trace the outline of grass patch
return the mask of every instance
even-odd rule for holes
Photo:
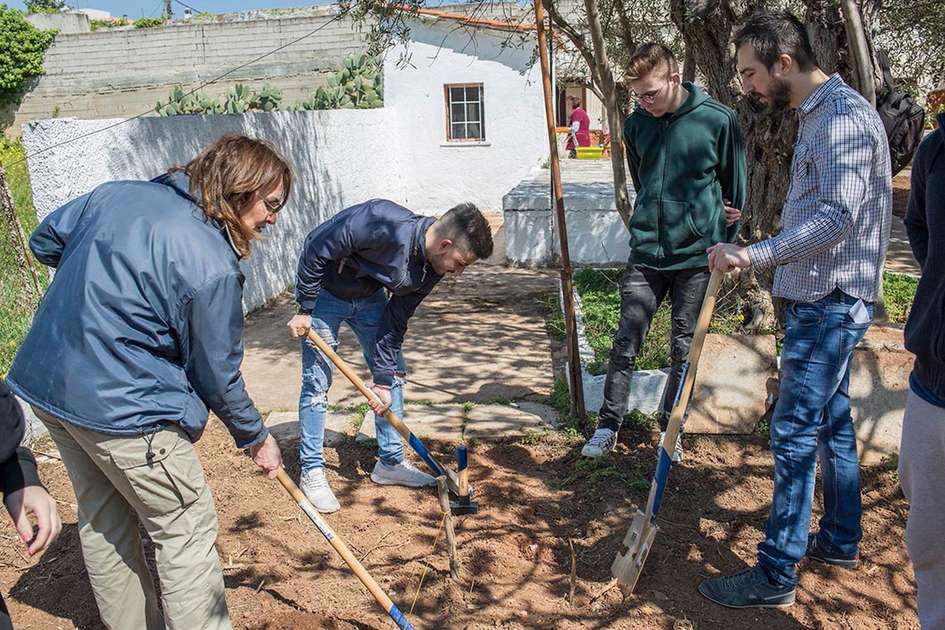
[[[619,285],[624,269],[581,269],[574,274],[574,285],[581,299],[586,339],[594,353],[594,360],[586,367],[590,373],[597,375],[605,373],[614,336],[618,327],[620,315],[620,294]],[[670,365],[671,307],[669,300],[665,300],[655,313],[646,337],[636,358],[636,369],[643,370],[664,368]],[[746,321],[743,305],[735,296],[719,299],[709,332],[723,334],[732,334],[741,332]],[[552,294],[546,300],[546,325],[550,334],[559,339],[565,338],[565,327],[558,297]]]
[[[24,288],[22,273],[17,267],[15,254],[16,242],[4,221],[0,230],[0,377],[5,377],[15,355],[31,323],[33,310]],[[38,225],[33,204],[29,178],[22,145],[19,140],[13,141],[0,137],[0,164],[4,167],[17,215],[27,238]],[[29,255],[29,262],[36,265],[41,284],[41,290],[45,290],[48,280],[46,270]]]
[[[552,482],[552,486],[557,490],[562,490],[580,481],[590,486],[597,486],[603,484],[609,485],[620,484],[636,490],[648,490],[651,484],[642,477],[628,477],[617,465],[609,453],[599,458],[579,458],[575,463],[573,470],[567,477]]]
[[[340,413],[347,413],[350,417],[355,431],[359,431],[366,415],[371,410],[368,403],[364,402],[357,405],[349,405],[329,404],[327,408],[329,412]]]
[[[883,277],[883,297],[889,321],[896,324],[905,324],[908,314],[915,297],[918,283],[918,279],[906,275],[884,272]]]
[[[434,405],[433,401],[429,399],[405,399],[405,405],[419,406],[426,407],[430,407]]]

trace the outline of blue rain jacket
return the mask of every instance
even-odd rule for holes
[[[178,172],[151,180],[109,182],[57,209],[43,220],[29,241],[36,258],[57,270],[7,377],[10,388],[27,402],[77,426],[113,435],[138,435],[156,430],[167,424],[177,424],[196,442],[205,428],[210,408],[226,425],[240,449],[260,443],[268,433],[245,388],[240,369],[243,353],[242,275],[236,253],[222,224],[206,216],[189,192],[187,175]]]

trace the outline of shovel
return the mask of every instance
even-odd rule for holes
[[[376,601],[386,612],[401,630],[415,630],[396,605],[355,557],[345,543],[331,528],[288,475],[283,467],[277,471],[277,479],[329,543],[348,565],[355,575],[370,592]]]
[[[456,473],[438,463],[422,442],[413,434],[403,421],[388,408],[384,414],[385,419],[390,423],[433,472],[433,477],[446,476],[449,490],[457,497],[469,497],[468,487],[462,492],[459,478]],[[313,330],[309,330],[307,337],[348,379],[369,401],[378,401],[377,397],[364,383],[338,354]]]
[[[611,572],[625,596],[631,594],[638,580],[659,528],[656,519],[672,462],[671,458],[695,381],[696,371],[714,308],[723,273],[717,270],[712,272],[691,342],[688,359],[684,367],[684,380],[676,398],[660,449],[657,467],[651,486],[645,511],[638,509],[622,543],[622,548],[612,563]]]

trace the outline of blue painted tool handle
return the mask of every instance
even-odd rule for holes
[[[414,434],[410,433],[408,443],[430,468],[434,473],[434,477],[446,475],[444,470],[432,456],[422,442]]]
[[[456,459],[457,457],[459,495],[466,498],[469,494],[468,475],[468,453],[466,445],[459,445],[456,450]]]
[[[388,612],[393,621],[394,621],[401,630],[414,630],[413,627],[396,605],[392,603],[389,611]]]

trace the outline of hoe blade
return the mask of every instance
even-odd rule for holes
[[[623,547],[627,552],[619,552],[613,562],[611,568],[612,576],[617,579],[622,592],[625,596],[631,594],[639,578],[655,537],[659,528],[646,515],[642,510],[638,509],[623,541]]]

